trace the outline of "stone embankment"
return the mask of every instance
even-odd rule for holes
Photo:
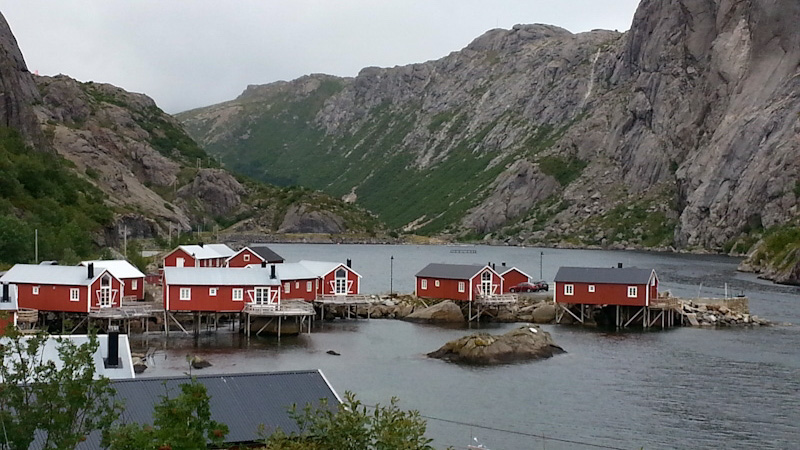
[[[402,319],[419,322],[448,323],[463,323],[465,319],[464,312],[458,302],[420,299],[412,295],[391,296],[375,296],[372,304],[368,306],[370,318]],[[520,295],[518,303],[486,312],[483,317],[495,322],[515,323],[519,322],[544,324],[553,322],[555,318],[555,307],[552,302],[552,298],[545,294],[533,294],[529,295]],[[367,316],[367,307],[359,309],[359,315]]]
[[[749,314],[749,309],[732,308],[726,305],[710,303],[703,303],[701,298],[700,300],[681,300],[679,304],[683,314],[687,317],[689,325],[698,326],[762,326],[771,325],[771,322],[756,315]]]
[[[481,333],[470,335],[447,343],[439,349],[426,355],[430,357],[458,363],[487,365],[523,361],[537,360],[551,357],[556,354],[565,353],[563,349],[555,344],[550,335],[538,327],[525,326],[510,331],[502,335],[498,336]]]

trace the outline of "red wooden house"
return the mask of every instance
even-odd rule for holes
[[[279,264],[284,262],[284,258],[279,255],[263,244],[251,244],[251,246],[243,248],[230,257],[226,262],[226,267],[246,267],[252,265],[259,265],[263,263],[270,264]]]
[[[346,263],[302,260],[298,264],[306,269],[318,279],[317,290],[317,295],[358,295],[360,292],[360,287],[361,275],[354,271],[351,267],[350,260]]]
[[[530,276],[521,270],[515,267],[513,267],[500,274],[503,279],[503,286],[502,293],[510,293],[510,289],[524,282],[530,283],[534,280]]]
[[[442,264],[432,263],[416,274],[415,296],[423,298],[447,299],[465,301],[475,301],[479,295],[486,296],[497,295],[503,292],[503,278],[494,270],[490,266],[472,265]]]
[[[281,281],[281,299],[300,299],[308,301],[312,301],[316,299],[318,294],[321,290],[322,278],[300,263],[284,263],[275,265],[278,279]]]
[[[569,304],[634,306],[642,307],[650,305],[650,301],[658,298],[658,278],[654,269],[628,268],[596,268],[574,267],[561,267],[557,273],[554,282],[554,299],[556,303]]]
[[[96,269],[92,263],[87,266],[28,265],[24,264],[16,264],[0,280],[0,281],[17,284],[18,303],[20,308],[28,308],[43,311],[88,313],[93,308],[112,308],[121,306],[123,282],[104,269]]]
[[[18,305],[17,296],[17,289],[16,285],[4,282],[2,285],[2,296],[0,296],[0,336],[4,335],[8,326],[17,326],[17,320]]]
[[[235,252],[224,244],[205,244],[201,243],[196,245],[183,245],[178,247],[164,257],[163,267],[224,267],[226,262]]]
[[[106,269],[114,276],[124,283],[122,298],[126,301],[133,300],[144,300],[144,291],[145,275],[129,262],[125,260],[95,260],[93,261],[85,261],[81,262],[82,267],[92,263],[96,269]]]
[[[280,304],[281,284],[272,265],[269,269],[261,270],[257,268],[179,268],[168,267],[164,268],[163,295],[164,308],[168,311],[241,312],[247,303],[273,306],[277,309]]]

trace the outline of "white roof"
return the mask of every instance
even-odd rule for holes
[[[174,267],[164,267],[164,278],[165,284],[184,285],[215,286],[227,285],[258,286],[280,285],[279,279],[270,279],[270,270],[257,270],[246,268],[220,268]]]
[[[95,268],[100,268],[108,270],[112,275],[119,279],[140,278],[146,277],[143,273],[132,264],[125,260],[93,260],[91,261],[84,261],[80,263],[82,266],[86,266],[90,263],[94,264]]]
[[[104,359],[108,354],[108,335],[98,335],[99,346],[93,357],[96,370],[95,375],[96,379],[102,376],[112,379],[130,379],[135,378],[128,336],[123,334],[119,334],[119,357],[122,362],[121,367],[117,368],[105,368]],[[56,341],[55,336],[51,336],[41,348],[39,353],[44,361],[53,361],[59,369],[64,366],[60,358],[58,353],[59,343]],[[71,340],[77,345],[81,345],[90,341],[88,335],[67,335],[59,337]],[[0,343],[11,340],[8,338],[0,338]],[[20,338],[26,340],[31,338],[31,336],[24,336]]]
[[[178,247],[196,259],[204,260],[205,259],[228,258],[237,253],[225,244],[205,244],[203,245],[182,245]]]
[[[7,311],[14,311],[18,310],[18,295],[17,286],[14,284],[9,284],[9,302],[3,302],[1,298],[0,299],[0,310]],[[2,295],[2,290],[0,290],[0,296]]]
[[[95,268],[93,278],[88,278],[88,268],[83,266],[34,265],[28,264],[16,264],[4,275],[0,279],[1,282],[35,284],[58,285],[86,286],[90,285],[106,271],[101,268]]]
[[[525,272],[520,269],[516,267],[512,267],[507,270],[499,274],[502,278],[503,277],[508,273],[515,270],[516,271],[530,279],[534,279],[532,277]]]
[[[354,273],[360,278],[362,276],[350,268],[349,268],[343,263],[333,262],[319,261],[301,260],[298,264],[302,265],[312,273],[318,277],[322,277],[327,274],[331,272],[340,266],[346,267],[346,268]]]

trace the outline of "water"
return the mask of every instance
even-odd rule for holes
[[[309,334],[292,337],[251,339],[249,343],[238,334],[227,331],[203,335],[196,345],[190,337],[149,338],[148,346],[159,348],[154,365],[145,373],[149,376],[181,374],[187,370],[186,354],[200,354],[215,365],[202,373],[246,372],[320,368],[340,394],[350,389],[366,404],[387,403],[392,396],[398,396],[404,409],[417,409],[428,418],[428,433],[437,448],[465,448],[474,435],[491,449],[552,449],[595,448],[581,443],[614,448],[800,448],[800,326],[722,329],[680,328],[666,331],[613,333],[568,326],[543,326],[568,353],[544,361],[492,367],[465,367],[427,358],[423,355],[471,331],[388,320],[355,320],[326,323]],[[727,281],[731,293],[745,292],[750,298],[751,312],[774,321],[800,323],[798,288],[775,285],[735,271],[738,260],[725,257],[647,253],[475,246],[476,254],[451,253],[448,246],[276,245],[272,248],[291,262],[301,259],[353,260],[353,268],[363,276],[363,293],[388,293],[390,288],[395,292],[412,292],[414,274],[429,262],[468,263],[508,263],[538,279],[542,260],[541,277],[551,282],[559,265],[612,266],[619,262],[629,266],[656,268],[662,288],[680,295],[722,296]],[[482,325],[482,329],[499,335],[516,324]],[[337,350],[342,356],[327,355],[326,350]]]

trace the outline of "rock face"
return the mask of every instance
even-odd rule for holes
[[[405,320],[420,322],[443,323],[464,323],[465,319],[460,307],[452,301],[446,300],[426,308],[416,310],[412,313],[405,316]]]
[[[537,327],[521,327],[500,336],[494,336],[484,333],[468,336],[449,342],[439,349],[428,354],[429,357],[460,363],[485,365],[534,360],[549,358],[556,354],[564,353],[563,349],[555,344],[549,334]]]
[[[36,148],[42,149],[44,142],[32,105],[41,100],[32,75],[28,70],[16,40],[4,16],[0,12],[0,96],[0,125],[17,129],[28,143]]]
[[[622,247],[678,247],[719,249],[746,230],[786,223],[799,215],[800,149],[800,4],[795,0],[738,1],[670,0],[641,2],[629,32],[595,31],[577,34],[550,25],[518,25],[509,30],[491,30],[462,49],[439,60],[393,68],[364,68],[355,79],[312,75],[291,82],[249,87],[237,100],[179,115],[192,135],[231,166],[289,184],[298,183],[342,196],[350,194],[393,226],[428,232],[487,234],[494,241]],[[294,132],[271,140],[263,136],[288,124]]]

